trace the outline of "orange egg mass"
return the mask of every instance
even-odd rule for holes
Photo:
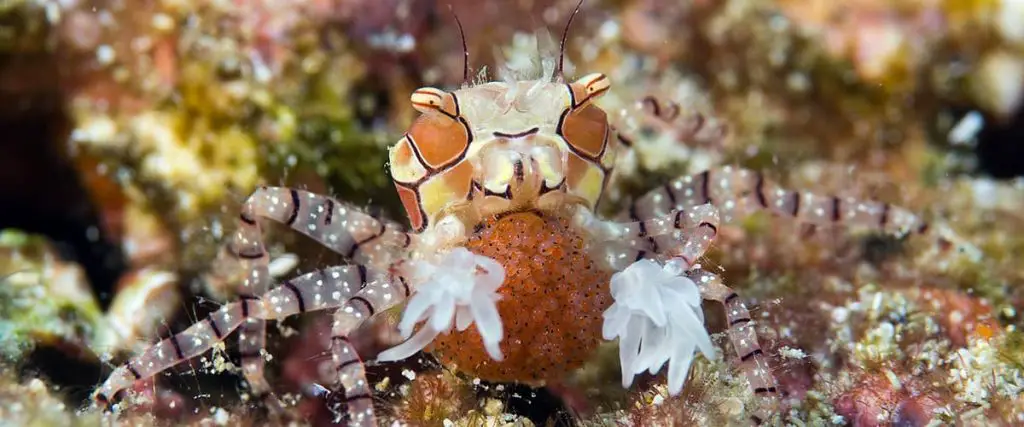
[[[497,304],[504,328],[504,337],[500,346],[505,359],[500,362],[493,361],[486,352],[478,331],[472,326],[461,332],[454,330],[435,339],[431,351],[446,365],[488,381],[515,382],[539,385],[549,380],[562,379],[568,372],[581,366],[601,341],[602,314],[612,303],[609,288],[610,272],[604,271],[586,251],[586,242],[564,216],[528,210],[492,218],[483,222],[465,246],[471,252],[493,258],[505,267],[506,279],[498,291],[502,298]]]

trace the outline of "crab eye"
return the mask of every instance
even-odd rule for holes
[[[463,156],[471,140],[471,135],[465,121],[461,116],[458,100],[454,94],[433,88],[420,88],[411,95],[410,101],[416,109],[424,114],[414,121],[406,136],[424,167],[435,170],[449,166]]]
[[[598,73],[594,73],[585,76],[568,85],[572,95],[572,109],[577,109],[589,104],[605,93],[610,87],[610,81],[605,74]]]
[[[410,101],[415,109],[423,113],[439,112],[452,118],[457,118],[460,114],[457,100],[454,94],[438,89],[429,87],[417,89],[410,97]]]

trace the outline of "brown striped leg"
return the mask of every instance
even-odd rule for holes
[[[323,245],[349,258],[383,269],[389,261],[387,247],[407,246],[411,241],[410,236],[400,230],[397,225],[383,222],[331,198],[300,190],[281,187],[262,187],[247,198],[239,216],[238,227],[231,242],[225,246],[220,265],[231,265],[226,258],[235,258],[249,274],[243,280],[240,292],[243,298],[261,294],[269,287],[268,257],[262,241],[261,218],[270,219],[284,224],[316,240]],[[243,373],[255,394],[266,394],[270,389],[263,375],[265,360],[261,353],[265,345],[266,325],[262,319],[249,319],[242,324],[239,336]],[[278,406],[269,395],[271,406]]]
[[[246,273],[237,287],[237,292],[245,307],[260,304],[259,296],[269,290],[271,282],[268,266],[269,258],[263,243],[261,228],[252,215],[247,202],[238,221],[238,226],[226,245],[222,247],[220,255],[214,264],[214,269],[231,267]],[[261,316],[250,315],[249,311],[232,329],[239,328],[240,332],[238,336],[243,375],[253,394],[261,397],[272,412],[279,412],[281,405],[270,392],[270,388],[263,375],[264,360],[261,353],[264,347],[266,325]],[[169,361],[174,364],[179,363],[183,360]]]
[[[753,321],[748,310],[734,291],[722,283],[719,277],[707,271],[697,268],[685,274],[697,284],[703,298],[719,302],[724,305],[728,326],[728,335],[739,358],[739,362],[759,403],[759,407],[751,417],[754,422],[759,424],[778,412],[778,396],[775,379],[767,359],[759,344]]]
[[[615,128],[615,134],[622,149],[628,151],[633,150],[636,139],[633,135],[652,131],[671,135],[673,139],[687,145],[719,147],[728,131],[724,124],[712,123],[703,115],[699,113],[683,113],[682,109],[677,103],[660,100],[653,96],[647,96],[635,104],[635,110],[631,111],[627,109],[623,114],[628,117],[623,118]]]
[[[677,140],[688,144],[705,145],[719,145],[728,130],[723,124],[710,123],[705,116],[699,113],[683,113],[682,108],[675,102],[660,100],[653,96],[647,96],[638,103],[647,124],[652,125],[675,136]]]
[[[726,129],[724,125],[710,123],[704,116],[698,113],[686,114],[681,113],[681,109],[677,104],[662,102],[653,97],[648,97],[635,104],[635,111],[625,110],[612,128],[612,134],[617,141],[615,169],[629,174],[638,173],[637,168],[651,160],[640,156],[658,156],[666,147],[660,144],[666,143],[679,145],[681,149],[701,147],[720,151],[726,134]],[[658,138],[648,143],[637,136],[653,133],[668,136],[669,140]],[[645,146],[638,146],[639,143],[648,144]],[[688,155],[680,153],[676,155]]]
[[[289,280],[260,297],[247,296],[236,302],[231,303],[212,313],[202,321],[175,335],[161,341],[115,370],[94,394],[94,401],[106,405],[120,398],[120,394],[137,382],[149,378],[169,368],[201,354],[223,340],[233,331],[252,319],[259,319],[261,324],[267,319],[279,319],[309,311],[328,309],[341,306],[364,287],[368,281],[366,268],[362,266],[338,266],[315,271]],[[243,370],[247,360],[243,356]]]
[[[407,247],[411,242],[412,237],[403,231],[399,225],[381,221],[349,205],[328,197],[305,191],[282,187],[260,187],[246,201],[239,219],[241,227],[249,227],[259,231],[258,218],[266,218],[282,223],[301,233],[314,239],[322,245],[358,263],[381,269],[390,262],[388,248]]]
[[[350,299],[334,313],[334,323],[332,327],[332,353],[340,385],[344,388],[349,426],[375,426],[373,403],[373,389],[367,382],[364,364],[351,342],[349,337],[365,320],[408,299],[410,291],[402,277],[391,281],[375,281]]]
[[[272,414],[280,414],[283,408],[282,404],[272,392],[271,388],[264,375],[265,358],[263,354],[266,338],[266,323],[263,319],[247,318],[240,327],[239,340],[239,352],[243,375],[253,396],[262,399]]]
[[[801,222],[818,225],[827,225],[831,224],[866,228],[883,232],[899,237],[910,234],[927,235],[934,238],[943,252],[952,249],[973,257],[977,256],[977,249],[958,238],[945,227],[933,227],[905,209],[883,202],[865,201],[850,197],[823,196],[812,193],[787,190],[767,179],[759,171],[727,166],[706,171],[696,175],[681,177],[655,189],[633,202],[621,218],[657,218],[677,209],[709,203],[720,209],[724,223],[728,223],[759,210],[765,210],[778,215],[791,217]]]
[[[269,256],[265,249],[260,224],[254,219],[252,205],[248,200],[240,215],[237,228],[231,239],[223,248],[215,268],[229,265],[228,260],[233,258],[247,274],[242,280],[238,293],[243,302],[260,302],[259,296],[269,290],[271,280],[268,267]],[[270,392],[271,390],[263,374],[265,361],[261,353],[265,346],[265,337],[266,323],[261,317],[247,314],[238,326],[240,330],[238,337],[243,375],[253,394],[262,398],[272,412],[279,412],[281,404]]]
[[[603,225],[608,230],[602,240],[606,241],[606,256],[612,261],[612,268],[619,272],[637,260],[660,255],[667,257],[679,257],[686,261],[688,265],[693,265],[709,248],[716,235],[719,224],[718,210],[712,205],[702,205],[684,209],[677,210],[657,218],[642,220],[635,216],[631,216],[632,222],[616,223],[607,223]]]

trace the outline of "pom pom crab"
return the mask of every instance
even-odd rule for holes
[[[582,365],[600,341],[618,339],[623,386],[628,387],[639,372],[657,373],[667,365],[668,391],[679,394],[697,351],[714,358],[715,351],[703,324],[702,299],[724,304],[730,341],[754,393],[763,401],[752,417],[756,422],[770,416],[776,404],[776,385],[748,311],[737,294],[697,263],[715,239],[722,212],[731,217],[762,210],[816,224],[860,224],[900,236],[935,232],[912,213],[889,204],[785,190],[754,171],[726,166],[675,179],[637,199],[613,222],[594,214],[621,151],[630,149],[629,139],[619,134],[596,102],[611,86],[604,74],[590,74],[571,82],[565,81],[559,67],[548,77],[533,81],[490,82],[448,91],[428,87],[414,91],[410,103],[422,114],[390,150],[390,169],[412,229],[375,218],[333,198],[291,188],[261,187],[245,201],[235,233],[223,252],[246,267],[242,296],[187,329],[161,341],[115,370],[93,395],[97,402],[108,405],[135,383],[203,353],[238,328],[243,375],[257,394],[271,390],[262,373],[266,321],[318,310],[335,310],[330,349],[351,425],[374,425],[373,390],[349,337],[367,318],[405,303],[399,329],[406,341],[378,355],[378,361],[402,360],[423,349],[433,352],[444,364],[487,380],[542,384]],[[351,265],[326,267],[271,286],[267,255],[261,235],[260,219],[281,222],[351,260]],[[656,118],[671,122],[680,111],[647,99]]]

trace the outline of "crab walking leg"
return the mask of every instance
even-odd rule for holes
[[[390,281],[374,281],[356,295],[350,298],[343,307],[335,312],[332,330],[332,356],[338,375],[339,382],[344,389],[349,418],[348,425],[370,427],[375,426],[372,389],[367,381],[364,363],[353,346],[349,337],[365,320],[406,300],[409,296],[410,290],[403,278],[399,277],[395,287]]]
[[[331,249],[352,259],[379,268],[389,260],[382,255],[384,246],[405,246],[412,240],[394,224],[386,224],[331,198],[300,190],[281,187],[262,187],[247,198],[239,217],[238,226],[231,242],[225,246],[227,255],[238,260],[249,273],[243,280],[240,293],[243,299],[265,292],[269,285],[268,258],[262,240],[262,231],[258,219],[267,218],[284,224],[314,239]],[[242,325],[239,336],[243,373],[255,393],[264,394],[270,390],[263,373],[265,361],[261,353],[265,347],[266,325],[262,319],[247,319]]]
[[[265,347],[266,323],[263,319],[247,318],[240,327],[239,340],[239,347],[240,361],[242,365],[242,372],[253,394],[266,400],[269,406],[274,410],[281,407],[276,398],[271,393],[271,388],[264,375],[265,360],[262,351]],[[243,300],[250,297],[242,295]]]
[[[710,247],[717,233],[719,222],[718,209],[711,205],[702,205],[683,209],[679,209],[653,219],[641,220],[634,214],[629,214],[633,222],[597,224],[601,240],[610,243],[605,250],[613,270],[619,271],[636,261],[659,254],[682,258],[689,265],[693,265]],[[596,230],[592,225],[585,225],[586,229]],[[583,219],[591,224],[595,219]]]
[[[255,230],[258,238],[259,225],[256,220],[260,218],[272,219],[314,239],[326,247],[358,263],[382,269],[387,261],[385,248],[406,247],[411,243],[411,237],[396,224],[379,220],[335,199],[306,191],[282,187],[261,187],[247,199],[240,215],[240,227]]]
[[[719,302],[724,305],[728,327],[728,335],[739,358],[741,366],[750,384],[752,390],[759,400],[759,408],[753,417],[754,421],[760,423],[778,411],[778,397],[775,379],[772,373],[766,357],[759,344],[753,321],[747,308],[741,301],[737,293],[723,283],[719,277],[707,271],[697,268],[687,272],[686,275],[697,284],[703,298]]]
[[[688,143],[702,145],[720,144],[727,131],[725,125],[709,123],[704,115],[699,113],[693,113],[683,114],[681,106],[674,102],[661,100],[653,96],[647,96],[640,101],[638,105],[644,115],[649,118],[648,122],[664,128],[676,136],[678,140]]]
[[[341,306],[364,287],[367,282],[367,269],[362,266],[337,266],[314,271],[287,281],[260,297],[244,297],[239,301],[225,305],[202,320],[183,331],[159,342],[114,371],[94,394],[94,401],[107,406],[136,382],[150,377],[207,351],[248,320],[259,319],[262,324],[265,319],[279,319],[309,311],[322,310]]]
[[[669,101],[663,101],[653,96],[647,96],[635,104],[633,109],[628,108],[621,112],[621,116],[616,127],[616,137],[625,151],[634,148],[634,138],[629,135],[641,132],[637,127],[644,126],[653,127],[657,130],[673,135],[675,139],[689,145],[706,146],[714,146],[721,145],[723,139],[727,132],[727,128],[723,125],[710,123],[704,115],[699,113],[692,113],[684,114],[679,104]],[[639,117],[639,123],[634,119]]]
[[[711,204],[719,208],[725,221],[729,222],[759,210],[766,210],[779,215],[788,216],[800,221],[818,225],[833,224],[861,227],[877,230],[900,237],[910,234],[929,235],[934,238],[942,250],[953,248],[972,257],[978,256],[977,249],[956,237],[953,233],[944,227],[933,227],[906,209],[882,202],[861,200],[851,197],[825,196],[807,192],[787,190],[767,179],[759,171],[727,166],[708,170],[696,175],[681,177],[652,190],[632,203],[627,214],[640,219],[655,218],[677,209],[704,204]]]
[[[269,256],[265,249],[259,224],[250,220],[249,202],[240,217],[237,228],[227,244],[223,246],[217,265],[226,266],[230,265],[224,257],[233,258],[247,274],[242,280],[238,293],[247,315],[240,319],[240,332],[238,336],[243,375],[253,393],[264,397],[272,409],[280,408],[280,404],[270,393],[270,387],[263,375],[264,361],[261,353],[265,345],[266,322],[258,316],[250,315],[248,308],[251,301],[260,302],[258,296],[268,291],[270,285]]]

